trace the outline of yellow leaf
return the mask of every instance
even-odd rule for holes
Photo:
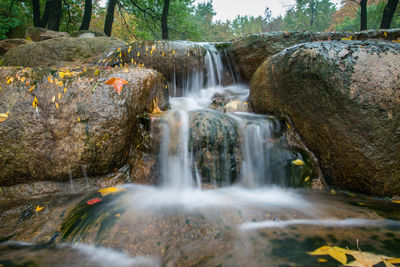
[[[145,49],[147,53],[148,50],[148,47],[146,45]]]
[[[311,177],[307,176],[304,181],[304,182],[308,182],[310,178]]]
[[[387,38],[387,32],[384,32],[384,37]]]
[[[128,51],[128,55],[131,51],[131,48],[133,47],[129,46]]]
[[[336,194],[336,191],[333,189],[331,189],[330,192],[333,196],[334,195]]]
[[[400,204],[400,200],[392,200],[393,203]]]
[[[29,87],[28,92],[32,92],[35,88],[35,85],[33,85]]]
[[[81,119],[78,115],[77,120],[79,123],[81,120]]]
[[[96,69],[94,73],[96,76],[99,75],[100,72],[99,69]]]
[[[328,255],[330,256],[341,263],[341,264],[345,264],[347,263],[347,259],[346,252],[348,251],[339,247],[338,247],[323,246],[319,248],[312,252],[310,252],[307,254],[314,255]]]
[[[25,77],[21,77],[20,81],[23,82],[27,79]]]
[[[56,101],[55,103],[55,107],[58,109],[59,109],[59,105]]]
[[[64,88],[64,93],[68,92],[67,91],[67,88]]]
[[[162,53],[162,57],[166,56],[165,55],[164,50]]]
[[[9,77],[7,80],[7,84],[9,84],[13,82],[14,80],[14,78],[13,77]]]
[[[304,165],[304,163],[301,159],[297,159],[291,162],[295,165],[300,166]]]
[[[47,79],[49,83],[53,83],[53,80],[51,76],[49,75]]]
[[[291,129],[291,127],[287,122],[286,124],[287,128],[290,129]]]
[[[38,100],[36,96],[35,96],[33,101],[32,104],[33,108],[36,108],[38,105]]]
[[[62,96],[61,93],[58,93],[58,99],[59,101]]]
[[[153,99],[153,107],[152,114],[158,114],[162,113],[161,109],[158,107],[157,102],[157,98],[155,99]]]
[[[140,56],[140,52],[138,50],[137,55],[138,58]]]
[[[121,214],[116,214],[114,215],[116,218],[120,218]]]
[[[172,54],[175,55],[175,50],[174,51],[173,49]]]
[[[1,123],[8,119],[9,112],[5,113],[0,113],[0,123]]]
[[[99,193],[103,196],[105,196],[110,194],[114,194],[124,190],[123,188],[109,187],[107,188],[106,188],[98,190]]]
[[[321,258],[319,258],[318,261],[319,262],[323,263],[321,262],[327,262],[328,260]]]
[[[38,204],[35,210],[35,212],[37,212],[43,209],[45,207],[40,207]]]
[[[384,260],[387,262],[395,264],[400,264],[400,258],[396,258],[392,259]]]
[[[52,101],[53,104],[55,101],[55,96],[53,96],[51,101]]]

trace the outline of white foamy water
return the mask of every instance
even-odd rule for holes
[[[368,226],[383,226],[387,225],[394,226],[400,226],[399,222],[391,220],[379,220],[363,219],[351,218],[349,219],[344,219],[340,220],[336,219],[314,220],[308,219],[299,219],[283,221],[271,221],[251,222],[247,222],[240,225],[239,229],[244,230],[255,230],[265,228],[282,228],[294,225],[307,225],[314,226],[337,227],[345,227]]]

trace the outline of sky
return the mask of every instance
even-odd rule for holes
[[[213,0],[214,11],[218,14],[214,17],[214,21],[219,20],[225,21],[235,19],[237,15],[243,15],[264,16],[264,12],[267,5],[270,9],[273,17],[276,17],[284,14],[287,9],[295,3],[295,0]],[[203,2],[207,2],[210,0],[196,0],[195,4]],[[332,3],[338,4],[341,0],[331,0]]]

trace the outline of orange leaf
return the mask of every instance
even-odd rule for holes
[[[99,198],[95,198],[88,200],[86,203],[89,205],[93,205],[97,203],[103,201]]]
[[[121,78],[117,78],[113,77],[106,81],[105,83],[109,85],[112,85],[119,95],[122,89],[123,85],[127,84],[129,83],[125,80]]]

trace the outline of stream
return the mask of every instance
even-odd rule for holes
[[[312,190],[310,180],[315,174],[305,152],[291,147],[287,141],[285,129],[276,117],[250,113],[247,102],[249,86],[240,82],[228,60],[211,43],[196,44],[206,49],[203,71],[189,71],[184,75],[173,74],[173,85],[170,89],[170,109],[163,114],[151,117],[154,141],[157,145],[157,156],[161,174],[156,185],[127,184],[110,191],[63,194],[34,200],[23,200],[7,213],[20,214],[17,222],[32,230],[23,240],[8,236],[0,245],[0,266],[258,266],[343,266],[343,256],[346,263],[354,261],[359,266],[400,266],[393,258],[400,258],[400,205],[389,200],[371,198],[344,192]],[[37,204],[53,209],[42,214],[30,212]],[[337,255],[338,248],[310,254],[322,246],[337,247],[347,251]],[[360,265],[366,258],[371,259],[372,265]],[[1,206],[2,216],[6,215],[8,207]],[[0,221],[4,229],[10,228],[4,221]],[[41,225],[41,221],[47,221],[46,230]],[[224,84],[225,77],[229,77],[230,83]]]

